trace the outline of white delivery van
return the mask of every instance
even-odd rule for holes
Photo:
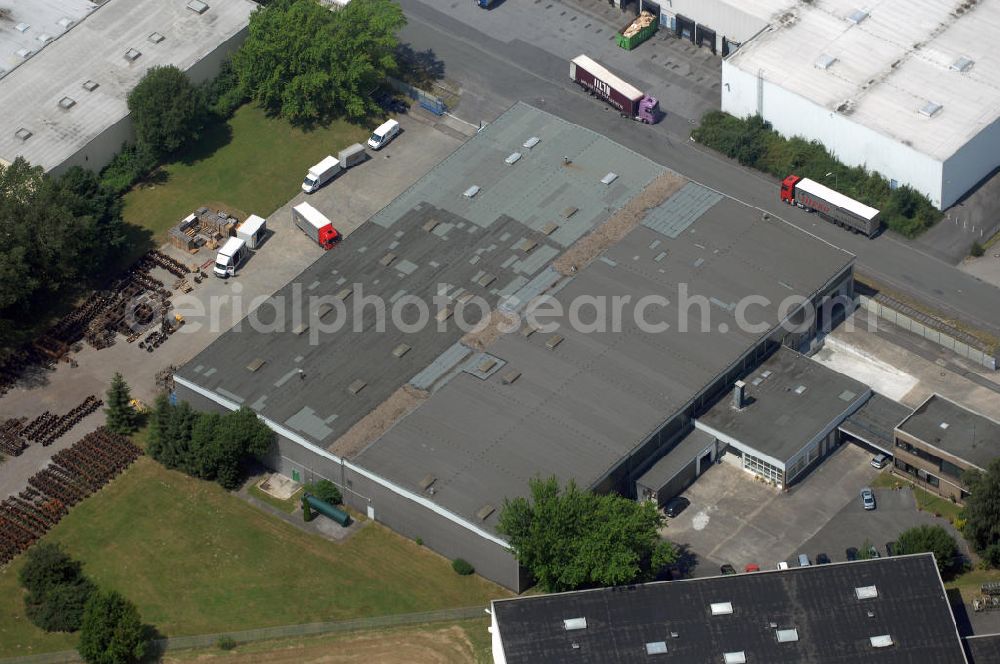
[[[218,252],[214,268],[215,275],[219,277],[226,278],[235,274],[237,268],[248,258],[250,252],[245,240],[238,238],[229,238]]]
[[[326,156],[321,162],[310,168],[302,184],[302,190],[306,193],[312,193],[317,190],[324,184],[334,177],[341,169],[340,160],[332,156]]]
[[[368,146],[374,150],[378,150],[391,141],[400,131],[400,126],[397,120],[390,119],[375,129],[368,141]]]

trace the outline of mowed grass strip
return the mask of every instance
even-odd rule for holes
[[[239,108],[229,121],[209,128],[199,142],[160,169],[124,197],[124,218],[128,223],[150,230],[156,240],[163,240],[168,229],[202,205],[220,206],[235,214],[268,216],[296,194],[309,166],[355,142],[363,142],[369,134],[368,129],[339,120],[308,132],[298,129],[281,119],[267,117],[262,110],[251,104]]]
[[[491,598],[509,596],[509,592],[476,576],[462,577],[454,573],[448,561],[379,525],[369,524],[344,543],[335,543],[304,532],[266,514],[216,486],[163,468],[148,458],[141,458],[132,469],[76,508],[46,536],[47,541],[61,542],[72,556],[83,561],[85,572],[103,587],[120,591],[137,605],[144,620],[167,636],[215,633],[268,626],[337,620],[487,604]],[[15,577],[24,560],[22,555],[0,575],[0,657],[73,648],[75,636],[47,634],[31,625],[24,616],[23,596]]]

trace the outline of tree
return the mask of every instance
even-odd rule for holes
[[[945,573],[953,568],[959,552],[956,540],[940,525],[921,525],[903,531],[897,539],[897,548],[900,554],[909,554],[929,552],[934,554],[940,572]]]
[[[81,563],[72,559],[56,544],[42,543],[28,550],[26,563],[19,573],[19,580],[28,592],[25,598],[26,614],[30,621],[45,631],[73,632],[80,628],[84,607],[94,589],[93,584],[83,575]]]
[[[394,52],[398,44],[396,34],[406,23],[401,7],[390,0],[358,0],[335,12],[312,0],[276,0],[251,14],[247,40],[233,57],[232,66],[243,93],[271,114],[281,116],[295,123],[308,125],[327,121],[338,115],[359,120],[378,109],[368,94],[396,69]]]
[[[339,489],[330,480],[322,479],[317,481],[307,484],[305,488],[305,493],[308,493],[323,501],[332,505],[336,505],[342,503],[342,495]]]
[[[149,629],[142,624],[139,613],[134,605],[118,593],[113,591],[96,591],[92,596],[85,607],[78,648],[81,657],[89,664],[129,664],[140,661],[146,654],[149,643]]]
[[[601,495],[579,490],[572,481],[561,491],[555,476],[546,480],[534,479],[530,482],[530,498],[521,497],[504,501],[497,530],[505,534],[518,561],[531,572],[545,590],[555,592],[585,587],[616,585],[654,578],[665,566],[677,560],[677,551],[673,544],[660,539],[658,529],[662,526],[663,518],[652,503],[632,501],[617,495]]]
[[[129,388],[122,375],[116,371],[112,378],[111,384],[106,394],[107,404],[105,409],[106,419],[106,428],[113,433],[125,435],[133,433],[136,427],[136,414],[130,403],[131,397]]]
[[[202,96],[184,72],[173,66],[159,66],[150,68],[126,99],[139,143],[159,155],[170,154],[198,137],[205,120],[205,110]]]
[[[160,395],[156,400],[150,415],[150,432],[147,453],[168,468],[187,471],[187,465],[190,452],[191,431],[197,415],[187,402],[180,402],[177,406],[171,405],[166,395]]]
[[[1000,544],[1000,458],[992,461],[987,467],[985,472],[970,470],[963,474],[962,482],[971,494],[965,500],[965,512],[966,522],[962,532],[978,552],[983,552],[992,545]]]

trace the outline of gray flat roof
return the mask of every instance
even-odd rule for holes
[[[832,424],[839,424],[857,402],[868,399],[871,390],[861,382],[832,370],[785,347],[781,347],[758,368],[745,378],[747,405],[738,410],[732,407],[732,396],[727,394],[697,420],[697,427],[705,426],[749,447],[782,463],[787,461]]]
[[[936,448],[960,458],[982,469],[986,469],[990,462],[1000,456],[1000,423],[965,408],[937,394],[933,394],[907,418],[900,423],[897,428]]]
[[[426,476],[436,477],[432,500],[473,521],[483,505],[499,506],[504,498],[526,494],[530,477],[554,475],[588,488],[598,483],[641,443],[684,408],[778,325],[778,304],[788,294],[812,295],[850,264],[853,257],[779,221],[761,218],[760,212],[724,197],[704,210],[674,237],[679,225],[669,223],[660,210],[650,215],[664,233],[640,224],[572,278],[566,278],[552,290],[567,312],[571,303],[585,297],[631,296],[631,301],[623,306],[620,332],[579,330],[557,317],[558,331],[505,334],[485,350],[507,364],[485,380],[461,372],[356,458],[357,463],[420,493]],[[710,324],[705,332],[695,323],[682,332],[678,289],[683,284],[691,297],[704,297]],[[767,321],[766,332],[746,332],[735,322],[735,302],[749,294],[763,294],[772,304],[755,309],[754,322]],[[646,309],[646,321],[670,325],[665,331],[645,331],[635,322],[635,306],[644,296],[667,296],[670,305]],[[663,206],[689,217],[690,205],[677,205],[672,197]],[[520,371],[517,381],[504,385],[504,375]],[[674,195],[689,202],[697,198],[682,191]],[[495,526],[496,513],[483,521],[487,527]],[[589,321],[593,316],[583,309],[579,319]],[[548,348],[554,336],[563,338],[554,348]]]
[[[746,663],[793,664],[838,664],[858,662],[869,664],[966,664],[954,616],[931,553],[803,567],[744,574],[633,585],[492,601],[492,613],[507,664],[623,664],[648,661],[669,664],[724,662],[724,653],[745,653]],[[579,629],[568,630],[563,621],[576,619]],[[713,615],[713,605],[728,603],[720,615]],[[876,647],[876,637],[891,639],[881,647]],[[869,597],[859,598],[860,589],[870,589]],[[777,630],[793,630],[780,639]]]
[[[61,36],[0,80],[0,158],[9,162],[20,156],[48,170],[60,165],[107,129],[127,116],[126,96],[151,66],[174,65],[185,71],[247,26],[250,13],[258,6],[250,0],[206,0],[207,10],[200,15],[186,7],[188,0],[109,0]],[[130,48],[142,53],[132,62],[124,56]],[[30,138],[22,140],[14,135],[23,128],[31,132]],[[64,96],[76,102],[68,109],[59,105]],[[87,80],[99,84],[91,92],[82,87]],[[155,44],[149,37],[157,32],[165,38]]]
[[[464,334],[450,318],[440,331],[434,318],[420,330],[405,333],[389,322],[383,332],[375,332],[375,309],[367,306],[361,318],[365,332],[354,332],[353,306],[362,294],[379,296],[389,308],[404,295],[427,301],[442,293],[454,302],[466,294],[480,295],[494,308],[502,297],[524,287],[544,272],[551,259],[618,209],[666,169],[593,132],[519,103],[458,149],[404,193],[274,295],[294,304],[285,308],[283,332],[257,332],[247,325],[228,331],[176,373],[228,399],[245,404],[321,446],[328,446],[405,383],[440,366],[447,371],[462,354],[449,351]],[[293,312],[296,289],[305,303],[302,321],[310,321],[309,297],[333,299],[348,286],[355,292],[346,300],[348,323],[338,331],[319,334],[319,344],[310,341],[310,329],[297,334]],[[610,187],[599,182],[610,169],[619,175]],[[523,152],[521,159],[509,166],[504,160],[515,151]],[[472,199],[462,195],[472,184],[482,188]],[[532,135],[542,139],[532,149],[521,147]],[[540,229],[553,220],[560,228],[547,235]],[[401,343],[412,347],[400,358],[392,353]],[[348,390],[358,380],[367,384],[355,394]],[[537,244],[527,253],[521,247],[524,239]],[[260,359],[264,363],[252,372],[247,368]],[[571,206],[577,211],[567,217],[562,212]]]
[[[98,5],[88,0],[14,0],[4,6],[5,15],[0,22],[0,77],[24,63],[46,46],[52,43],[93,11]]]
[[[873,393],[872,397],[860,408],[843,422],[839,428],[846,433],[880,449],[886,450],[889,454],[893,454],[895,427],[914,411],[910,408],[887,397],[877,393]]]
[[[658,461],[637,480],[637,484],[657,491],[669,482],[701,453],[716,442],[715,437],[701,430],[693,429],[664,456]]]

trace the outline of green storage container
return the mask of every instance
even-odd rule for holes
[[[656,33],[659,26],[657,21],[655,21],[648,26],[642,29],[637,33],[630,37],[625,37],[623,32],[633,24],[631,22],[616,34],[616,43],[622,48],[626,50],[632,50],[646,40]]]
[[[344,511],[307,493],[303,497],[304,499],[312,508],[343,526],[348,526],[351,522],[350,516]]]

